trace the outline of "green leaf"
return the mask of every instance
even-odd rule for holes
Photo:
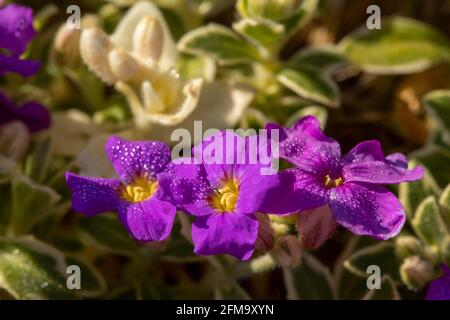
[[[87,242],[91,244],[112,252],[115,253],[127,255],[134,255],[137,251],[137,246],[114,215],[103,214],[98,216],[90,217],[83,217],[79,219],[78,224],[79,228],[82,233],[82,235]]]
[[[279,82],[300,96],[305,98],[325,105],[331,107],[338,107],[340,102],[339,95],[339,89],[329,75],[320,73],[319,71],[313,68],[303,67],[304,68],[291,69],[287,68],[282,70],[279,74],[277,78]]]
[[[444,207],[449,210],[450,210],[450,183],[444,190],[441,195],[440,199],[439,200],[439,204],[443,207]]]
[[[431,144],[426,147],[411,154],[411,158],[416,159],[420,162],[430,171],[434,178],[441,188],[445,188],[450,180],[450,170],[448,170],[448,165],[450,162],[450,147],[444,146]]]
[[[367,72],[378,74],[398,74],[418,72],[449,58],[450,52],[450,45],[448,39],[442,34],[433,28],[426,24],[412,19],[401,17],[396,17],[383,20],[380,29],[369,30],[365,25],[349,35],[340,42],[339,46],[350,60]]]
[[[212,57],[220,63],[225,65],[251,61],[260,60],[260,55],[256,47],[246,42],[231,30],[218,24],[210,24],[206,26],[198,28],[186,34],[178,43],[178,48],[183,52],[196,55],[204,55]]]
[[[329,269],[313,256],[308,254],[305,254],[302,259],[302,264],[298,267],[292,270],[293,283],[297,292],[298,297],[301,299],[324,299],[329,300],[337,298],[335,284]]]
[[[387,241],[378,243],[372,246],[361,249],[352,254],[344,263],[345,268],[351,272],[361,277],[366,278],[371,274],[367,274],[367,268],[372,265],[376,265],[380,267],[383,275],[389,275],[396,281],[400,280],[399,270],[400,262],[395,252],[395,247],[393,243]]]
[[[63,254],[55,249],[31,237],[15,239],[0,238],[0,287],[4,288],[13,296],[18,299],[68,299],[73,297],[72,293],[66,287],[65,273],[66,267]]]
[[[333,47],[324,47],[322,48],[308,48],[300,50],[296,53],[287,61],[286,66],[294,70],[298,69],[302,69],[304,66],[316,68],[322,72],[331,72],[348,62],[347,61],[340,51]]]
[[[421,202],[426,198],[431,195],[435,195],[436,196],[440,194],[440,189],[437,183],[429,171],[425,167],[425,172],[423,178],[419,180],[411,182],[401,183],[399,187],[399,198],[404,207],[409,219],[414,218],[414,214]],[[410,168],[417,166],[417,162],[412,160],[409,164]]]
[[[247,38],[251,41],[255,41],[257,45],[261,45],[268,48],[275,46],[282,40],[285,35],[284,30],[284,25],[276,23],[269,20],[257,20],[249,18],[245,18],[233,24],[233,28],[242,35]]]
[[[400,296],[397,289],[395,284],[391,277],[387,276],[383,276],[381,280],[381,287],[380,289],[376,289],[368,290],[367,294],[365,295],[363,299],[366,300],[400,300]]]
[[[45,186],[35,183],[25,176],[19,175],[11,182],[12,192],[12,204],[10,222],[10,230],[16,235],[24,234],[28,231],[38,222],[43,218],[51,214],[56,208],[56,203],[60,200],[60,196],[53,190]]]
[[[208,81],[213,81],[215,77],[216,68],[215,62],[211,58],[207,57],[195,56],[187,55],[183,55],[178,59],[176,68],[178,72],[183,78],[187,79],[202,78]]]
[[[307,24],[312,20],[317,9],[319,4],[319,0],[303,0],[301,4],[300,9],[291,17],[283,21],[282,22],[285,28],[287,34],[292,34],[303,27]]]
[[[430,245],[434,245],[439,246],[439,245],[449,233],[446,226],[444,221],[440,213],[438,204],[436,198],[432,196],[428,196],[419,206],[411,223],[417,235],[425,242]]]
[[[81,272],[81,289],[76,291],[76,293],[83,297],[96,297],[104,293],[106,289],[106,284],[101,274],[97,271],[93,265],[80,256],[73,255],[69,255],[66,260],[67,265],[75,265],[79,267]]]
[[[425,106],[439,126],[448,136],[450,132],[450,90],[437,90],[429,93],[425,95],[423,99]]]

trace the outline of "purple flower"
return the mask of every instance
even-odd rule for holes
[[[388,239],[398,234],[405,221],[405,215],[403,207],[394,195],[381,185],[386,184],[418,180],[424,175],[421,166],[411,170],[407,170],[407,161],[404,155],[397,153],[385,157],[378,141],[373,140],[360,143],[352,149],[349,153],[342,157],[339,144],[334,140],[326,136],[320,129],[320,122],[312,116],[307,116],[298,121],[292,128],[282,128],[274,124],[269,124],[266,129],[280,129],[280,157],[287,160],[297,167],[280,172],[280,185],[268,197],[263,207],[267,211],[280,214],[302,211],[319,207],[325,205],[329,206],[337,222],[358,235],[369,235],[378,239]]]
[[[28,44],[36,34],[33,25],[32,14],[32,9],[27,7],[13,4],[0,8],[0,76],[8,72],[15,72],[25,76],[29,76],[34,74],[40,69],[40,63],[37,61],[23,60],[19,57],[26,51]]]
[[[15,106],[13,102],[3,93],[0,90],[0,126],[4,125],[10,122],[17,121],[22,121],[31,133],[35,133],[49,127],[51,122],[50,115],[47,109],[41,105],[35,102],[27,102],[19,107]]]
[[[105,212],[117,210],[120,221],[134,238],[141,241],[161,241],[167,238],[171,232],[177,209],[170,203],[161,199],[164,195],[160,187],[159,176],[166,168],[170,161],[170,151],[168,146],[161,142],[131,142],[118,137],[110,137],[106,144],[106,153],[120,179],[114,179],[85,177],[70,173],[66,173],[66,181],[72,192],[72,206],[74,210],[90,216]]]
[[[276,186],[278,179],[277,175],[261,175],[263,165],[257,161],[253,162],[249,161],[252,150],[248,137],[243,138],[229,131],[225,131],[210,138],[194,148],[194,158],[202,160],[202,164],[193,163],[193,159],[184,159],[184,163],[174,160],[168,173],[162,175],[161,185],[170,195],[172,202],[177,204],[179,208],[195,217],[192,227],[192,238],[195,246],[194,253],[201,255],[229,254],[243,260],[247,260],[252,256],[258,235],[259,222],[255,213],[260,210],[261,205],[268,190]],[[211,157],[205,153],[216,141],[220,141],[219,145],[223,145],[223,149],[216,148]]]
[[[431,282],[428,288],[426,296],[426,300],[450,300],[450,268],[442,263],[441,268],[444,274],[440,277]]]

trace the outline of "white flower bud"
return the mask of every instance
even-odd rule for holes
[[[20,160],[25,154],[28,149],[29,145],[31,141],[31,135],[29,131],[23,122],[19,121],[14,121],[6,124],[0,127],[0,153],[1,153],[15,160]]]
[[[141,19],[136,28],[133,35],[133,51],[141,58],[145,60],[150,59],[154,61],[158,61],[160,59],[163,48],[164,42],[164,36],[163,29],[160,23],[156,17],[148,16]]]
[[[139,73],[140,67],[139,63],[130,55],[127,52],[120,48],[113,49],[109,52],[108,59],[110,68],[116,78],[121,81],[128,81],[135,77]]]
[[[113,46],[108,37],[102,30],[95,28],[82,30],[82,33],[80,43],[80,52],[83,60],[91,70],[105,82],[109,84],[114,84],[118,80],[111,69],[107,58]]]

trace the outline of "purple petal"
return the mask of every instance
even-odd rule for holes
[[[282,171],[279,175],[279,183],[277,187],[270,190],[269,191],[260,210],[262,212],[276,214],[287,214],[320,207],[328,202],[329,192],[326,188],[322,180],[318,179],[315,174],[296,168]]]
[[[428,288],[426,296],[426,300],[450,300],[450,270],[446,265],[441,265],[441,268],[444,273],[444,275],[437,279],[431,282]]]
[[[339,144],[333,139],[325,135],[320,128],[320,123],[314,116],[306,116],[299,120],[293,127],[285,129],[275,124],[268,124],[266,127],[267,130],[279,129],[280,145],[280,157],[289,161],[301,168],[305,169],[309,167],[309,162],[308,160],[311,156],[311,154],[322,155],[324,159],[332,162],[337,162],[341,155]]]
[[[386,157],[386,161],[392,165],[395,166],[406,169],[408,168],[408,161],[406,157],[401,153],[394,153],[392,154],[391,154]]]
[[[418,180],[422,178],[424,170],[420,166],[410,170],[398,165],[394,162],[388,161],[366,161],[364,162],[354,162],[343,167],[343,174],[344,180],[348,182],[352,181],[367,182],[377,184],[383,184],[398,183]]]
[[[353,162],[366,161],[373,161],[375,160],[384,161],[385,157],[379,141],[375,140],[371,140],[369,141],[365,141],[358,144],[349,152],[342,158],[343,164],[348,164]]]
[[[0,55],[0,76],[8,72],[13,72],[18,73],[25,77],[33,75],[39,71],[41,64],[39,61],[27,60],[21,60],[20,58],[12,56],[10,57]]]
[[[47,109],[41,105],[37,103],[33,102],[28,102],[18,108],[13,103],[5,94],[0,91],[0,125],[16,120],[20,120],[24,122],[30,132],[34,133],[41,130],[48,128],[50,125],[50,115]]]
[[[192,226],[192,238],[195,246],[194,250],[195,254],[202,255],[228,254],[233,256],[242,260],[247,260],[252,256],[257,238],[258,234],[258,221],[255,215],[250,215],[238,213],[224,213],[222,214],[215,214],[208,216],[197,217]]]
[[[231,179],[236,179],[238,186],[238,198],[235,209],[245,213],[255,213],[260,207],[268,190],[275,187],[278,183],[278,176],[275,174],[268,174],[263,169],[264,167],[259,155],[258,151],[260,147],[266,148],[268,144],[261,141],[259,136],[255,135],[251,137],[241,137],[230,131],[224,131],[207,139],[194,148],[194,155],[198,160],[202,160],[206,174],[206,178],[209,182],[212,188],[220,188],[224,180]]]
[[[165,143],[153,141],[146,142],[142,141],[129,141],[119,137],[110,137],[106,144],[106,153],[114,168],[119,177],[127,183],[137,176],[146,177],[156,177],[157,174],[165,170],[170,161],[171,156],[169,147]]]
[[[163,194],[160,198],[171,202],[182,210],[193,215],[209,215],[214,213],[214,211],[207,202],[207,197],[213,190],[206,178],[206,174],[202,165],[194,164],[175,164],[173,161],[168,167],[167,171],[158,175],[159,184]]]
[[[31,8],[14,4],[10,4],[5,7],[0,9],[0,47],[8,49],[12,55],[17,56],[22,54],[26,49],[31,39],[36,35],[36,31],[34,30],[32,17],[33,13]]]
[[[254,213],[262,208],[263,203],[271,190],[277,187],[280,179],[278,174],[274,175],[265,175],[261,174],[261,167],[256,165],[248,165],[244,166],[237,166],[234,168],[233,175],[236,179],[238,183],[238,198],[235,209],[245,213]]]
[[[66,181],[72,193],[72,206],[73,210],[90,216],[105,212],[117,210],[118,204],[118,189],[120,188],[121,184],[117,179],[109,179],[90,177],[85,177],[70,173],[66,173]]]
[[[168,202],[159,200],[157,196],[153,196],[144,202],[130,203],[125,201],[121,201],[119,207],[119,218],[122,223],[127,229],[130,234],[136,239],[140,241],[161,241],[166,239],[170,235],[175,217],[176,213],[176,208]]]
[[[16,113],[27,126],[30,132],[34,133],[39,131],[45,129],[49,128],[51,121],[49,111],[43,106],[35,102],[28,102],[24,104],[24,105],[17,109]]]
[[[385,188],[380,186],[361,183],[350,182],[336,188],[331,189],[330,200],[329,205],[338,223],[347,228],[355,234],[360,235],[368,235],[378,239],[386,240],[397,235],[403,227],[405,220],[405,215],[403,207],[395,196]]]

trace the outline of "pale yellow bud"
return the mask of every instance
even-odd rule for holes
[[[133,36],[133,51],[141,58],[145,60],[148,59],[152,59],[153,61],[157,61],[160,59],[163,48],[164,42],[164,32],[162,27],[159,21],[155,17],[147,16],[142,18],[136,27]]]
[[[138,62],[130,55],[124,50],[120,48],[118,48],[110,51],[108,58],[110,68],[117,79],[121,81],[128,81],[135,77],[139,72],[140,66]]]
[[[95,28],[82,30],[82,33],[80,43],[80,52],[83,60],[89,68],[91,70],[105,82],[109,84],[114,84],[118,80],[111,69],[107,58],[113,46],[108,37],[102,30]]]

